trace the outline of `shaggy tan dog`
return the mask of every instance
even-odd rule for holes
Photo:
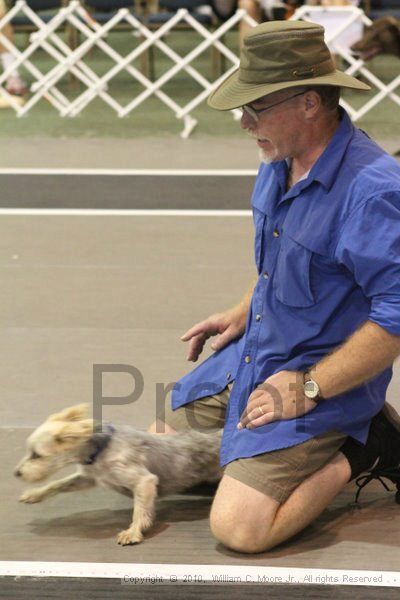
[[[86,489],[99,483],[134,498],[132,521],[129,527],[118,535],[118,543],[124,545],[137,543],[143,540],[143,532],[152,526],[156,496],[179,492],[205,481],[214,482],[219,480],[222,474],[219,464],[220,432],[204,434],[193,430],[175,435],[154,435],[128,427],[105,426],[104,430],[95,426],[89,415],[89,406],[84,404],[71,407],[51,416],[31,434],[27,441],[27,453],[15,469],[15,475],[28,482],[41,481],[67,465],[74,464],[79,466],[77,473],[38,488],[30,489],[21,496],[20,501],[27,503],[35,503],[55,494]]]

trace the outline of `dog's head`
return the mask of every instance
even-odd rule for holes
[[[29,482],[39,481],[44,479],[66,465],[76,463],[79,457],[79,451],[93,434],[93,421],[89,416],[89,406],[85,404],[70,407],[57,414],[53,414],[30,435],[27,441],[27,455],[23,458],[14,471],[15,475]]]
[[[369,60],[378,54],[393,54],[400,57],[400,23],[395,17],[388,16],[376,20],[371,26],[367,27],[361,40],[354,44],[351,48],[353,52],[364,60]]]

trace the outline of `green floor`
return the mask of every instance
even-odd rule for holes
[[[102,100],[97,99],[90,103],[77,118],[62,118],[46,100],[41,99],[26,117],[17,118],[12,109],[3,109],[0,113],[0,137],[48,137],[52,138],[101,137],[126,138],[179,134],[182,129],[182,122],[175,117],[174,113],[153,95],[125,118],[119,118],[115,111]],[[375,138],[391,138],[400,137],[400,107],[390,100],[385,99],[357,124]],[[192,114],[200,122],[193,135],[235,136],[238,132],[238,125],[229,113],[223,115],[209,109],[204,101]],[[188,75],[181,72],[161,88],[182,107],[204,89]],[[109,92],[121,105],[126,105],[145,88],[137,82],[125,71],[121,71],[109,83]],[[163,41],[183,57],[200,43],[200,37],[192,31],[178,31],[167,35]],[[368,66],[382,81],[390,82],[398,75],[400,63],[396,57],[380,56],[370,62]],[[209,48],[191,64],[210,81],[214,81],[218,73],[218,66],[216,57]],[[123,56],[127,55],[139,42],[129,31],[109,34],[107,42]],[[84,60],[100,77],[115,64],[99,49],[95,47]],[[71,100],[84,91],[84,86],[65,75],[57,87]],[[175,64],[160,51],[155,50],[153,61],[156,80]],[[38,50],[32,58],[32,62],[44,73],[54,66],[54,61],[42,50]],[[356,107],[360,106],[372,93],[358,93],[346,92],[344,98]],[[224,40],[230,49],[237,53],[237,32],[229,32]],[[27,42],[26,35],[17,35],[17,44],[22,50]],[[23,72],[25,79],[32,84],[33,79],[30,73]],[[140,59],[133,64],[137,69],[142,67]]]

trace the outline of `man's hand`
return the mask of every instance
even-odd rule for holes
[[[195,362],[202,351],[206,340],[212,336],[217,336],[210,347],[215,351],[221,349],[233,340],[241,336],[245,330],[247,312],[248,308],[241,304],[224,312],[212,315],[205,320],[195,325],[184,334],[181,338],[182,341],[190,341],[189,346],[187,360]]]
[[[313,401],[305,397],[303,386],[303,376],[302,372],[281,371],[270,377],[253,391],[249,397],[246,409],[242,414],[238,425],[238,429],[248,428],[249,429],[255,428],[277,420],[296,418],[312,410],[317,404]]]

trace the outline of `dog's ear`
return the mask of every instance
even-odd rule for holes
[[[392,22],[391,26],[394,32],[397,33],[398,36],[400,36],[400,19],[394,19],[394,22]]]
[[[374,21],[370,27],[371,28],[383,33],[384,32],[390,30],[393,32],[400,32],[400,20],[395,17],[391,16],[385,16]]]
[[[79,421],[84,419],[89,416],[89,404],[84,404],[76,405],[65,409],[59,413],[55,413],[48,418],[49,421]]]
[[[55,438],[57,442],[65,444],[66,443],[74,445],[78,441],[85,441],[90,438],[93,434],[93,430],[94,426],[92,419],[87,419],[74,422],[69,422],[64,424],[55,435]]]
[[[399,28],[400,24],[400,21],[396,18],[392,16],[388,16],[381,19],[389,26],[393,26],[397,28]]]

